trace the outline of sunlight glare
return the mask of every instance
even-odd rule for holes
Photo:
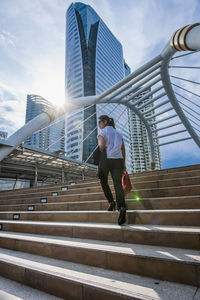
[[[56,73],[58,74],[52,72],[46,73],[48,72],[42,72],[41,76],[38,76],[38,80],[34,83],[34,90],[30,92],[32,93],[30,94],[35,94],[40,96],[44,98],[49,101],[49,102],[55,106],[60,108],[64,106],[65,102],[65,96],[64,81],[61,75],[63,74]]]

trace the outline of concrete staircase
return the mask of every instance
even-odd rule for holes
[[[137,299],[200,300],[200,165],[191,166],[131,175],[133,190],[127,197],[127,223],[122,226],[117,226],[118,212],[107,212],[107,203],[97,180],[70,182],[60,185],[49,186],[0,192],[0,275],[64,299],[75,299],[94,300],[107,299],[111,300],[128,299]]]

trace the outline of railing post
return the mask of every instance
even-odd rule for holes
[[[38,178],[38,167],[39,166],[35,165],[35,175],[34,182],[34,186],[37,186]]]
[[[65,181],[65,177],[64,166],[62,164],[62,170],[61,179],[62,185]]]

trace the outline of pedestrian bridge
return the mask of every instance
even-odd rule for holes
[[[176,31],[163,49],[161,53],[109,89],[99,95],[90,96],[73,99],[73,103],[69,103],[62,111],[49,110],[36,117],[17,131],[6,140],[0,140],[0,153],[1,169],[6,171],[0,173],[0,177],[7,173],[10,177],[12,172],[18,173],[10,170],[16,165],[19,171],[20,165],[23,169],[23,163],[28,169],[30,165],[35,165],[34,172],[34,181],[38,176],[38,170],[41,161],[38,157],[43,155],[43,164],[47,164],[46,160],[52,162],[48,170],[49,174],[55,160],[56,167],[61,169],[72,168],[75,175],[78,169],[83,176],[88,175],[95,171],[95,167],[86,163],[92,154],[83,162],[78,162],[68,158],[60,153],[54,154],[48,152],[28,148],[21,145],[26,138],[35,132],[46,126],[51,126],[52,122],[63,115],[67,112],[76,114],[76,109],[84,106],[84,110],[95,104],[104,104],[105,106],[111,103],[122,104],[132,110],[139,118],[143,123],[147,131],[151,152],[151,167],[154,168],[155,164],[155,149],[164,146],[175,143],[192,140],[200,149],[200,82],[198,81],[200,65],[198,66],[200,46],[200,23],[188,25]],[[64,178],[63,172],[60,172],[60,178]]]

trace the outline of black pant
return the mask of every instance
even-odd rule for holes
[[[122,183],[123,163],[123,159],[107,159],[106,166],[103,168],[99,167],[99,176],[102,188],[107,199],[110,204],[113,200],[113,196],[112,193],[108,184],[108,175],[110,171],[113,181],[113,182],[116,195],[117,206],[119,210],[121,207],[125,207],[124,191],[122,187]]]

